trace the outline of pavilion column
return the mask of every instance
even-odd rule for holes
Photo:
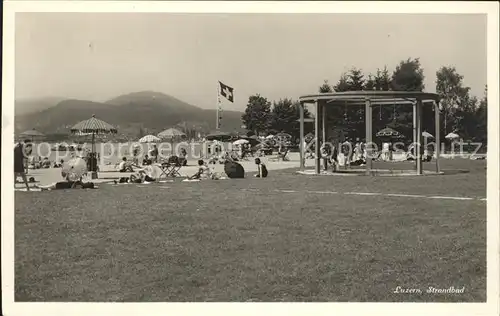
[[[414,147],[414,152],[415,156],[417,156],[417,149],[416,145],[417,141],[417,104],[415,101],[413,104],[413,117],[412,115],[413,122],[413,126],[412,124],[413,130],[413,136],[412,143]],[[417,170],[417,166],[415,163],[415,170]],[[414,158],[417,160],[416,157]]]
[[[319,122],[320,110],[320,104],[319,100],[316,100],[315,105],[315,170],[316,174],[320,174],[320,158],[321,160],[320,153],[320,136],[319,132],[320,126]]]
[[[372,108],[370,99],[367,98],[365,101],[365,114],[366,136],[366,142],[365,146],[366,150],[366,174],[369,175],[371,174],[372,164],[372,149],[373,145],[372,136],[373,132],[372,131]]]
[[[300,170],[303,171],[305,167],[304,164],[305,155],[304,152],[305,148],[304,147],[304,104],[300,103],[299,107],[300,123],[300,142],[299,146],[300,162]]]
[[[324,103],[321,104],[322,114],[322,143],[325,144],[327,140],[326,123],[326,104]],[[323,165],[325,172],[328,168],[328,163],[327,159],[323,159]]]
[[[416,110],[417,114],[416,117],[416,127],[417,149],[416,151],[417,153],[416,161],[417,173],[419,175],[423,174],[423,167],[422,169],[423,164],[422,160],[423,148],[422,123],[422,100],[418,98],[416,105]]]
[[[435,143],[436,163],[436,172],[439,173],[440,171],[439,159],[441,147],[440,149],[440,118],[439,107],[438,103],[434,101],[433,103],[435,114],[435,139],[436,145]]]

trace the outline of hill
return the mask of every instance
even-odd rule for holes
[[[187,122],[191,125],[197,125],[205,132],[215,129],[216,111],[203,109],[187,103],[165,94],[149,91],[144,91],[119,96],[103,103],[73,99],[61,101],[55,106],[38,112],[21,115],[16,115],[16,133],[27,129],[34,128],[46,134],[69,133],[69,128],[78,122],[89,118],[94,114],[98,118],[116,126],[120,134],[132,137],[137,137],[141,130],[155,134],[167,128]],[[241,131],[241,112],[231,111],[223,111],[223,131]]]
[[[38,98],[20,99],[15,101],[15,115],[21,115],[38,112],[52,107],[56,105],[65,98],[57,97],[46,97],[44,98]]]

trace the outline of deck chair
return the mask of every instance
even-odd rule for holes
[[[160,167],[162,170],[162,172],[159,178],[164,177],[168,178],[171,177],[181,177],[181,175],[179,171],[182,167],[182,163],[178,156],[171,156],[168,160],[162,163],[161,163]]]
[[[284,152],[280,153],[277,154],[277,156],[268,158],[271,161],[280,161],[278,160],[285,161],[289,161],[289,160],[288,156],[287,158],[288,150],[287,148]]]

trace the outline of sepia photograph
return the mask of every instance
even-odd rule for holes
[[[2,296],[13,304],[40,302],[50,303],[257,302],[364,303],[482,303],[498,313],[498,83],[498,49],[498,28],[494,47],[489,41],[492,17],[498,27],[498,3],[481,3],[475,12],[383,12],[387,5],[371,12],[342,12],[329,3],[324,11],[246,10],[242,2],[204,10],[174,10],[165,1],[157,11],[140,3],[124,6],[88,1],[88,8],[81,2],[27,6],[7,0],[4,45],[4,72],[2,138],[2,183],[2,221],[2,258]],[[443,5],[461,7],[460,3],[447,2]],[[491,48],[497,64],[490,64]]]

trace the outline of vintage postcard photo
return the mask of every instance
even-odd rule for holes
[[[2,156],[2,291],[6,315],[43,312],[97,313],[101,308],[137,314],[159,312],[234,314],[246,309],[248,313],[330,313],[337,309],[348,314],[410,312],[496,315],[498,309],[498,3],[384,3],[171,2],[42,2],[8,1],[4,3]],[[195,305],[94,305],[100,303],[239,302],[248,305]],[[409,303],[401,305],[373,305],[369,303]],[[82,305],[59,305],[55,303],[89,303]],[[293,302],[312,303],[294,307]],[[347,304],[325,306],[322,302]]]

